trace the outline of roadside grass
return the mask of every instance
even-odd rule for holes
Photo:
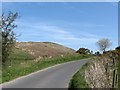
[[[89,58],[93,56],[91,55],[72,55],[60,56],[49,58],[44,58],[37,60],[32,56],[26,52],[22,51],[18,49],[15,49],[13,53],[10,56],[10,60],[11,60],[10,64],[9,64],[5,67],[2,68],[2,83],[12,80],[21,76],[26,75],[39,70],[52,66],[58,64],[64,63],[69,61],[78,60],[86,58]]]
[[[0,64],[0,83],[2,83],[2,68]]]
[[[69,85],[69,89],[78,88],[89,88],[88,84],[86,83],[85,79],[84,75],[85,77],[84,73],[85,75],[85,70],[88,66],[89,63],[87,63],[75,74],[74,75],[70,81]]]

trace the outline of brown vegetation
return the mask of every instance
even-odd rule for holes
[[[38,59],[47,57],[51,58],[55,56],[63,56],[67,54],[67,55],[71,55],[75,54],[75,50],[71,49],[55,43],[49,42],[17,42],[16,44],[16,48],[18,48],[22,50],[27,52],[36,58],[40,58]]]

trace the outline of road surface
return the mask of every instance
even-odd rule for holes
[[[89,60],[85,59],[83,60],[73,61],[62,64],[56,65],[49,68],[38,71],[34,73],[30,74],[26,76],[21,77],[6,83],[2,84],[2,88],[67,88],[70,80],[75,73]]]

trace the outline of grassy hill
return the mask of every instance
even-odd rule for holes
[[[10,55],[9,58],[9,60],[6,66],[2,68],[3,70],[2,75],[2,79],[0,79],[1,80],[0,83],[8,81],[19,77],[36,71],[45,68],[58,64],[67,62],[75,60],[79,60],[84,58],[88,58],[92,56],[90,55],[80,55],[76,53],[75,54],[75,50],[71,49],[55,43],[47,42],[17,42],[13,51]]]
[[[76,51],[72,49],[58,44],[50,42],[17,42],[16,44],[16,48],[20,49],[27,52],[36,58],[48,57],[61,56],[67,55],[70,54],[70,55],[77,54],[74,52]]]

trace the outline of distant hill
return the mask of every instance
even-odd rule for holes
[[[27,52],[32,55],[36,58],[40,57],[38,58],[43,57],[50,57],[59,56],[63,56],[67,54],[71,54],[69,55],[73,54],[72,55],[77,53],[74,52],[76,51],[72,49],[58,44],[57,43],[47,42],[17,42],[16,44],[16,48],[20,49]]]

